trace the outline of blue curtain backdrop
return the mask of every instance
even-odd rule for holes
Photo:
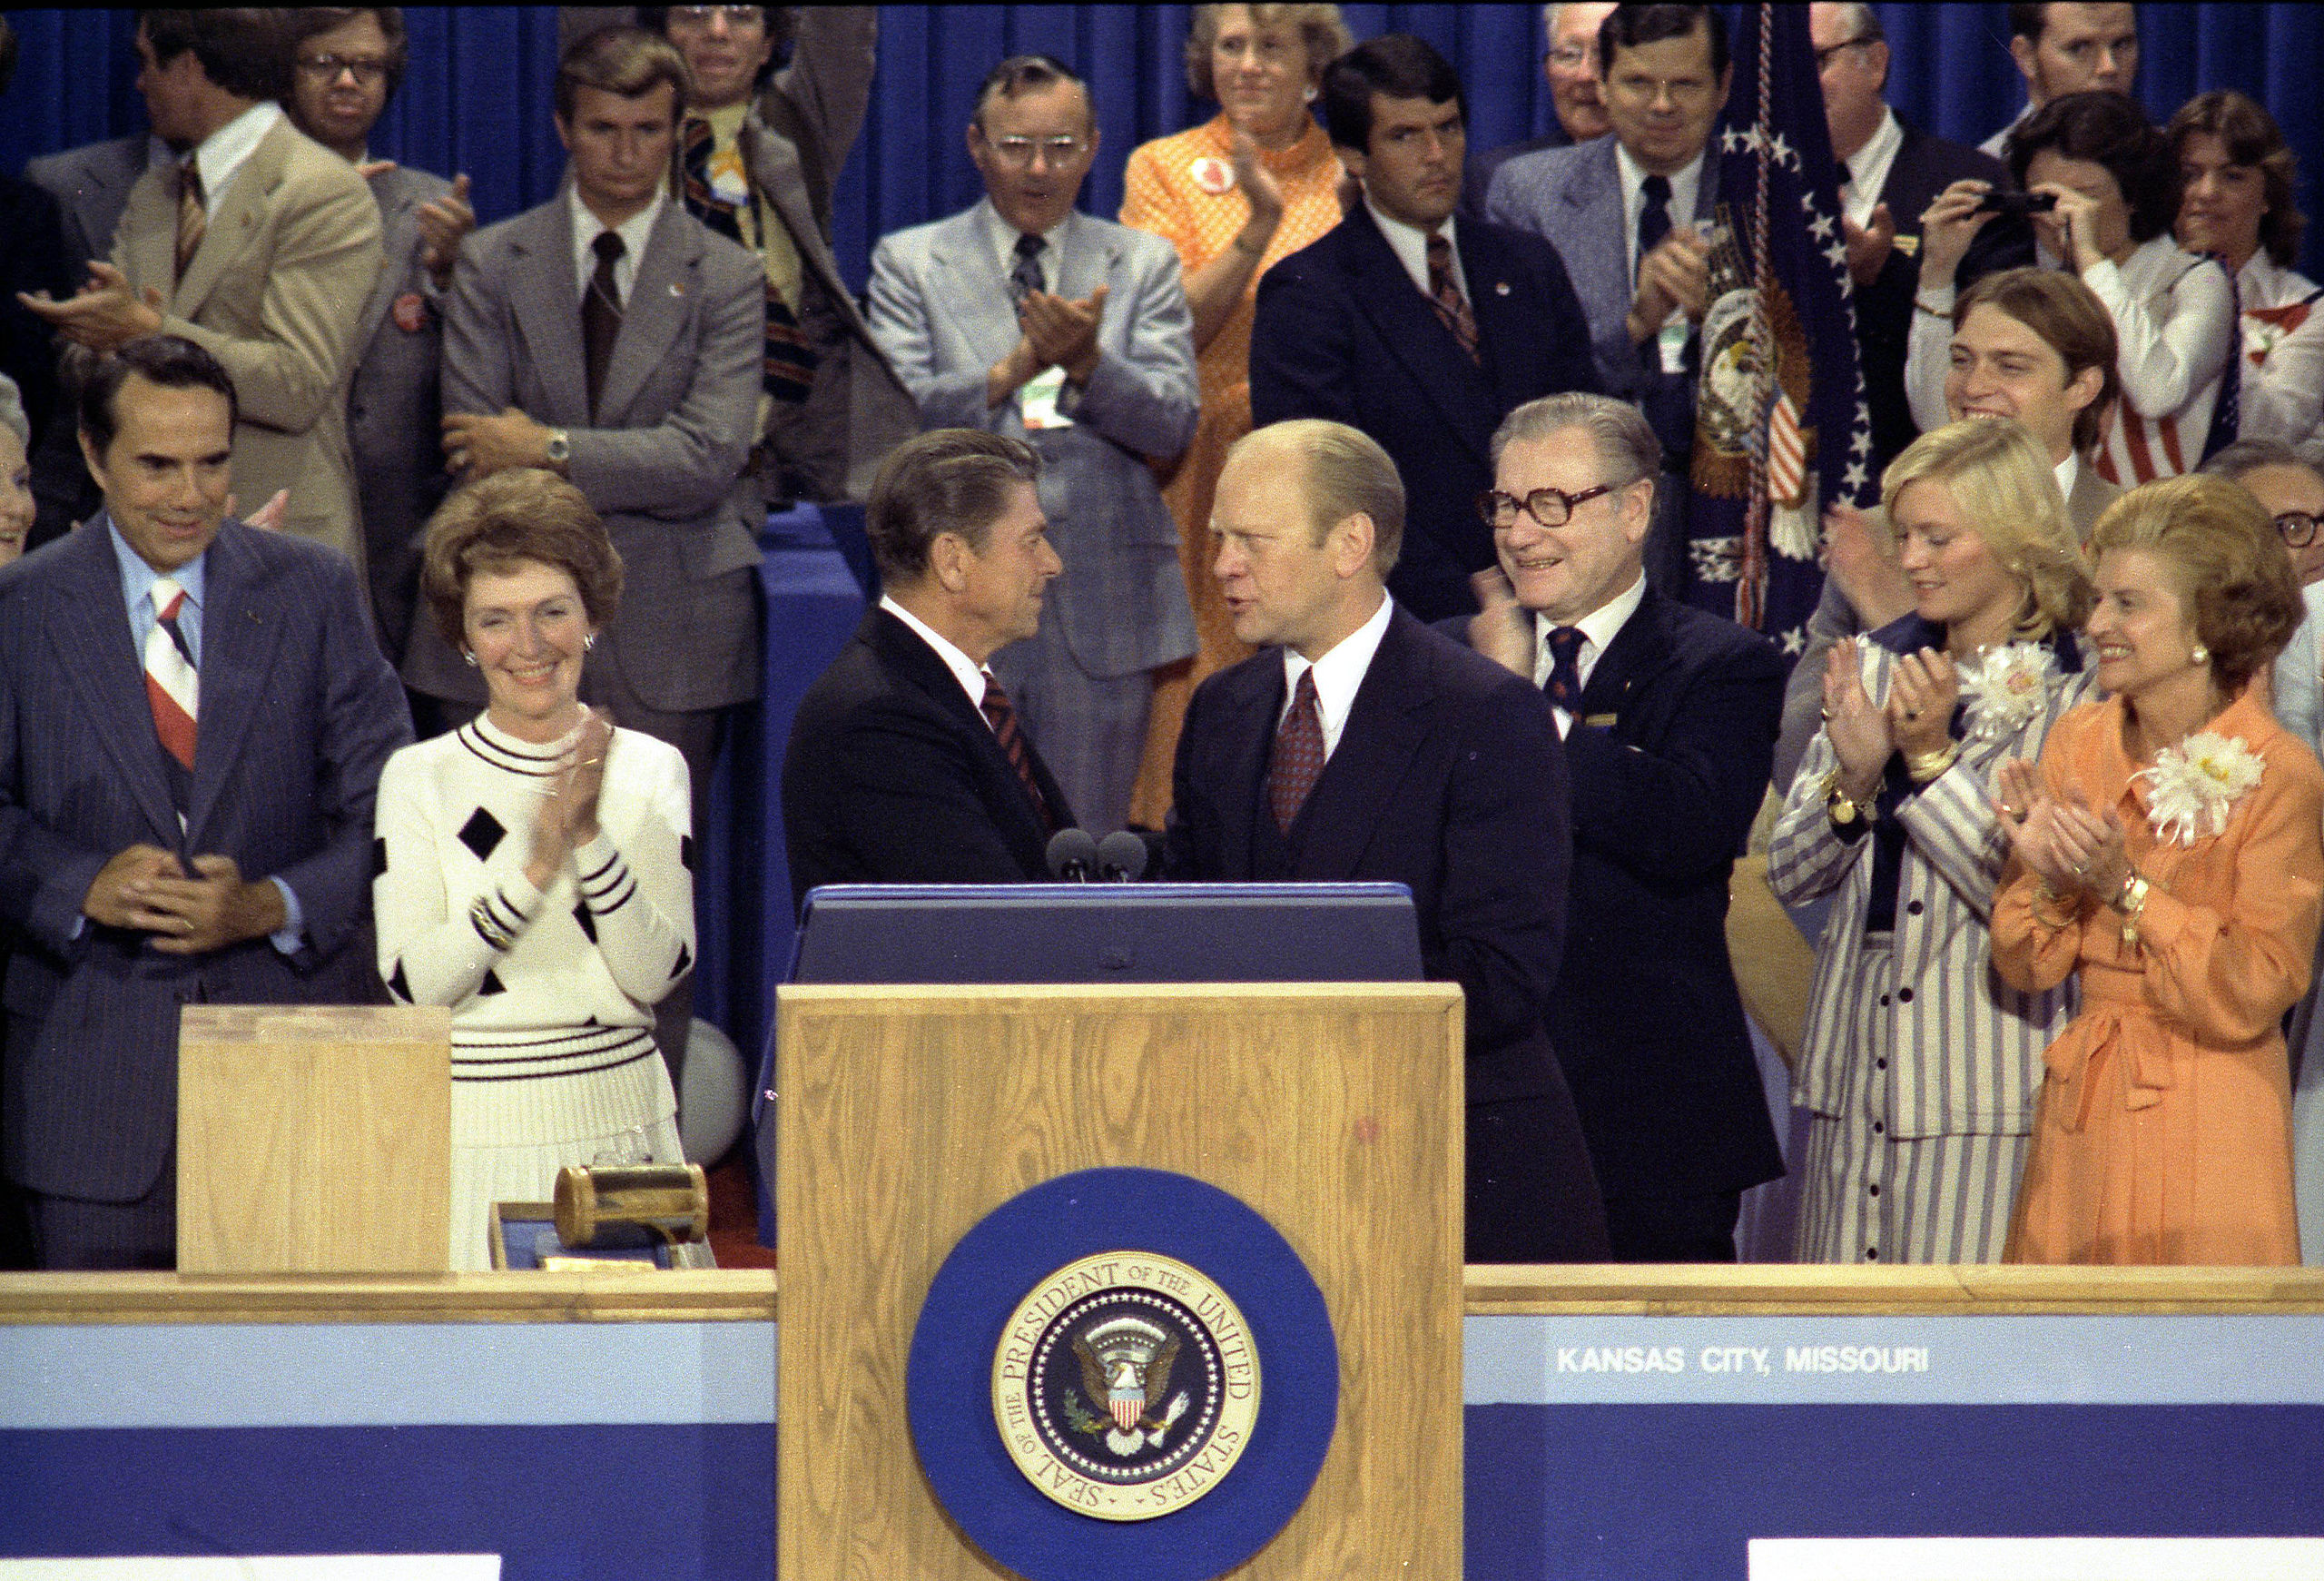
[[[975,85],[987,67],[1011,52],[1039,51],[1059,55],[1092,81],[1103,142],[1083,204],[1101,215],[1118,211],[1123,161],[1138,142],[1183,128],[1213,109],[1191,101],[1181,65],[1187,5],[891,5],[882,7],[881,68],[872,115],[838,191],[834,235],[842,269],[860,288],[877,236],[966,206],[980,191],[962,139]],[[564,166],[549,114],[557,15],[549,7],[408,8],[413,68],[378,131],[375,153],[436,172],[470,173],[478,213],[488,223],[547,198]],[[2159,122],[2196,92],[2231,86],[2268,104],[2302,158],[2302,209],[2319,213],[2315,173],[2324,157],[2324,113],[2317,91],[2324,57],[2324,7],[2303,5],[2142,5],[2140,95]],[[130,11],[12,10],[23,47],[15,81],[0,102],[0,170],[15,171],[27,157],[143,129]],[[1974,143],[2017,114],[2023,94],[2007,54],[2004,5],[1876,5],[1893,44],[1891,103],[1915,124]],[[1487,147],[1548,132],[1553,118],[1540,66],[1543,44],[1540,6],[1506,5],[1354,5],[1344,8],[1356,36],[1413,31],[1446,51],[1468,84],[1473,144]],[[2308,272],[2324,263],[2324,225],[2310,228]]]

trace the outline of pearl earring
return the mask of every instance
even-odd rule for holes
[[[2190,661],[2192,666],[2200,667],[2208,665],[2211,657],[2206,647],[2198,642],[2191,650]]]
[[[1303,103],[1313,104],[1318,96],[1318,91],[1315,85],[1311,84],[1303,89]]]
[[[596,633],[590,633],[585,636],[585,651],[593,650],[597,639]]]
[[[462,656],[467,667],[473,668],[478,667],[478,660],[473,651],[463,649]]]

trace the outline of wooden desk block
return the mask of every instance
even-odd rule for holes
[[[182,1273],[439,1273],[448,1270],[449,1012],[442,1007],[202,1005],[181,1013],[178,1151],[178,1267]]]

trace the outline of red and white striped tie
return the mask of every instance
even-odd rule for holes
[[[186,598],[183,589],[172,578],[160,578],[154,583],[151,593],[158,618],[145,642],[143,655],[146,687],[161,745],[190,772],[193,765],[198,710],[198,675],[178,622]]]

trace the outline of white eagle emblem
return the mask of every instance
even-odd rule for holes
[[[1142,1318],[1128,1317],[1100,1323],[1071,1341],[1091,1405],[1105,1405],[1112,1420],[1093,1417],[1082,1430],[1101,1437],[1116,1454],[1128,1457],[1150,1444],[1157,1447],[1189,1406],[1189,1396],[1182,1389],[1160,1415],[1148,1415],[1148,1401],[1159,1402],[1167,1392],[1170,1374],[1182,1343],[1177,1336]]]

